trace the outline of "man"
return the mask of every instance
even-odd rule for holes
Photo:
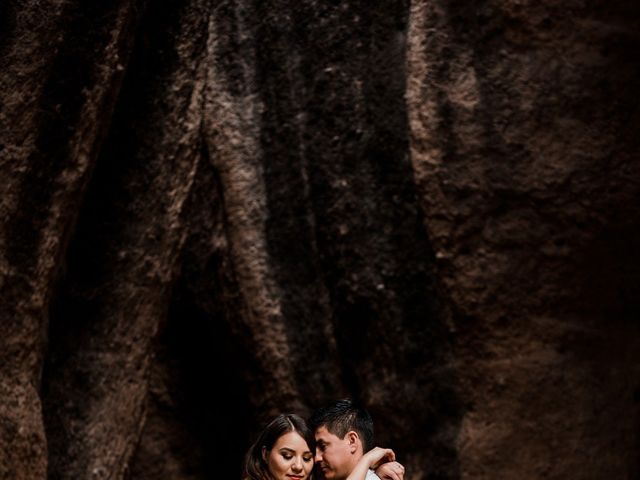
[[[325,480],[346,480],[364,454],[374,447],[373,421],[370,415],[366,410],[349,399],[342,399],[320,408],[314,412],[309,420],[309,425],[315,432],[316,445],[315,460],[316,465],[322,472]],[[370,470],[367,475],[366,480],[404,480],[404,468],[400,463],[393,461],[384,463],[376,469],[375,473]]]

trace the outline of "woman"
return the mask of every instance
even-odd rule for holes
[[[311,480],[314,463],[315,440],[314,435],[302,417],[294,414],[280,414],[266,426],[249,449],[245,457],[242,480]],[[364,480],[368,474],[369,468],[374,468],[383,462],[395,460],[395,456],[392,450],[376,447],[369,452],[361,459],[353,472],[349,475],[348,480]]]
[[[313,433],[301,417],[294,414],[280,414],[266,426],[249,449],[245,458],[242,480],[310,480],[314,463],[315,440]]]

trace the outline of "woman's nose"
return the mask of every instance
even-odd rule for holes
[[[302,469],[302,459],[299,457],[294,457],[293,463],[292,467],[294,471],[301,471]]]

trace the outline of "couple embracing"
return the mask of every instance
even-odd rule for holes
[[[404,480],[404,467],[396,461],[394,452],[387,448],[373,447],[373,420],[367,411],[350,400],[344,398],[319,409],[311,417],[308,423],[300,416],[293,414],[281,414],[271,421],[263,430],[247,452],[243,468],[242,480],[313,480],[314,461],[317,466],[318,474],[326,480]]]

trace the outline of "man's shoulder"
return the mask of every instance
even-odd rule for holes
[[[368,470],[368,471],[365,478],[367,480],[380,480],[373,470]]]

